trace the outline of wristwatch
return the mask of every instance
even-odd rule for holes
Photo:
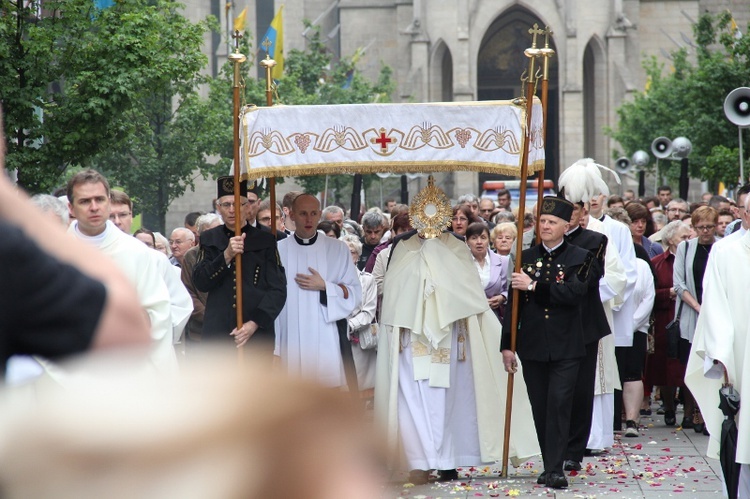
[[[533,291],[534,287],[534,285],[535,281],[531,281],[527,288],[528,291]]]

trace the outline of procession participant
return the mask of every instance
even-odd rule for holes
[[[284,368],[290,373],[315,380],[326,386],[335,387],[349,386],[350,392],[356,392],[356,376],[350,344],[347,338],[345,320],[361,303],[362,291],[356,267],[352,262],[348,247],[342,241],[328,237],[316,230],[321,217],[320,202],[312,194],[301,194],[295,198],[289,215],[296,228],[293,236],[279,242],[280,259],[288,274],[287,287],[287,300],[276,321],[276,341],[274,354],[279,357]]]
[[[741,186],[737,193],[739,210],[739,218],[728,225],[725,229],[725,236],[722,241],[741,237],[750,227],[750,214],[745,207],[745,202],[750,192],[750,183]]]
[[[363,270],[370,256],[375,248],[379,245],[385,231],[388,227],[388,221],[382,213],[375,211],[368,211],[362,218],[362,225],[364,232],[364,236],[362,239],[362,246],[361,255],[358,262],[356,263],[359,270]]]
[[[522,362],[545,471],[537,481],[553,488],[566,488],[568,483],[563,471],[563,463],[569,439],[571,414],[579,367],[586,354],[585,335],[581,304],[594,284],[598,284],[602,272],[597,260],[590,252],[566,242],[563,235],[569,230],[573,205],[565,199],[550,196],[543,198],[540,222],[541,243],[523,252],[521,256],[522,273],[512,273],[512,288],[520,291],[519,298],[517,353]],[[503,361],[507,372],[516,369],[515,354],[510,350],[511,338],[511,314],[505,314],[502,343]],[[508,307],[512,310],[513,296]]]
[[[452,213],[447,197],[435,186],[431,176],[428,187],[419,193],[410,209],[410,217],[419,230],[408,232],[396,238],[390,252],[382,251],[379,256],[390,254],[384,284],[375,396],[376,420],[386,428],[388,449],[392,457],[398,447],[402,447],[410,475],[410,483],[425,484],[431,469],[438,469],[442,480],[456,479],[458,466],[477,466],[494,462],[502,458],[503,430],[496,422],[504,417],[507,376],[502,369],[500,350],[501,325],[487,303],[478,273],[464,241],[445,230]],[[515,378],[510,455],[516,465],[539,452],[534,433],[529,402],[521,372]],[[424,211],[430,205],[438,208],[435,217]]]
[[[599,291],[601,284],[592,280],[592,286],[582,303],[587,312],[583,315],[584,337],[586,354],[580,365],[574,396],[569,439],[565,456],[564,470],[580,470],[591,429],[592,423],[598,353],[600,339],[612,334]],[[570,228],[565,234],[565,240],[569,243],[589,251],[595,256],[601,269],[605,269],[605,259],[608,240],[605,235],[580,227],[580,220],[585,214],[584,201],[592,196],[587,192],[576,197],[570,185],[560,190],[567,200],[574,204],[570,222]]]
[[[158,370],[171,371],[178,369],[173,344],[173,337],[169,293],[156,259],[149,248],[119,229],[109,220],[111,211],[109,183],[106,178],[97,171],[89,169],[75,174],[67,183],[67,194],[69,201],[69,209],[76,219],[70,226],[69,231],[78,238],[96,247],[112,260],[127,276],[136,288],[141,305],[147,312],[150,320],[152,341],[151,350],[151,362]]]
[[[172,323],[172,338],[174,343],[178,343],[193,310],[192,300],[180,278],[180,271],[178,267],[173,266],[169,258],[163,257],[161,252],[152,252],[149,256],[154,260],[169,293],[170,301],[170,315]],[[125,192],[113,189],[110,194],[111,212],[110,221],[126,234],[130,235],[133,220],[132,215],[133,206],[131,198]],[[152,242],[155,242],[155,235],[149,230]],[[192,232],[187,236],[192,238]],[[180,229],[188,232],[188,229]]]
[[[182,227],[178,227],[173,230],[168,241],[172,252],[172,258],[175,260],[173,264],[177,267],[181,267],[185,253],[191,248],[195,246],[195,235],[189,229]]]
[[[703,297],[686,371],[685,381],[699,406],[710,435],[707,453],[709,457],[718,458],[724,413],[719,409],[719,390],[722,385],[725,369],[728,380],[739,393],[741,400],[750,401],[750,383],[748,379],[750,356],[750,342],[748,338],[750,319],[750,295],[747,291],[750,280],[750,266],[744,263],[750,261],[750,236],[746,232],[743,236],[714,245],[705,271]],[[750,497],[750,410],[739,410],[737,418],[738,435],[735,462],[741,464],[738,497]],[[744,207],[747,212],[750,208],[750,195],[745,200]]]
[[[272,235],[253,226],[247,222],[248,191],[245,181],[240,183],[240,214],[235,213],[234,196],[234,177],[228,176],[217,179],[218,210],[225,224],[202,232],[198,260],[193,271],[193,282],[197,290],[208,293],[201,340],[233,341],[238,349],[250,341],[250,348],[270,355],[274,339],[274,321],[285,303],[286,295],[286,277],[278,256],[275,239]],[[236,313],[237,285],[242,286],[242,326],[237,327]],[[242,276],[238,280],[235,263],[235,255],[242,255]],[[241,217],[241,235],[236,236],[234,231],[236,215]]]

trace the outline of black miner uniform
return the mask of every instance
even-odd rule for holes
[[[599,292],[599,282],[591,281],[589,292],[582,302],[584,312],[583,316],[584,338],[586,354],[580,365],[573,402],[569,440],[565,459],[576,462],[575,470],[583,459],[590,432],[591,426],[595,386],[597,359],[599,340],[611,333]],[[564,236],[565,240],[571,244],[587,250],[593,254],[596,259],[603,277],[608,237],[600,233],[578,227]]]
[[[247,224],[241,230],[246,234],[242,259],[242,274],[243,322],[253,320],[259,327],[256,333],[250,337],[247,346],[251,347],[265,341],[264,349],[273,349],[274,337],[274,321],[284,306],[286,299],[286,277],[278,255],[275,237],[270,233]],[[202,342],[219,339],[233,342],[233,338],[229,335],[236,326],[236,286],[234,257],[228,266],[225,261],[224,252],[234,234],[225,224],[201,233],[199,255],[193,274],[194,284],[198,290],[208,293],[204,317]]]
[[[526,250],[521,255],[522,271],[538,282],[534,291],[520,291],[517,336],[517,353],[522,365],[546,473],[562,473],[564,455],[567,448],[573,395],[580,362],[585,356],[585,338],[582,314],[587,313],[581,306],[594,282],[598,283],[601,273],[598,262],[590,252],[568,243],[564,241],[550,253],[540,244]],[[511,313],[506,313],[503,325],[502,350],[510,350]],[[507,310],[512,310],[512,297]]]

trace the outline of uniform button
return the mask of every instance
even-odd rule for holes
[[[549,315],[545,315],[545,319],[549,319]]]
[[[232,306],[233,309],[236,309],[236,304],[233,303]]]
[[[549,263],[545,266],[548,268],[551,266]]]

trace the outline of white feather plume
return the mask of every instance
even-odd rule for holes
[[[597,163],[592,158],[585,158],[577,161],[561,173],[558,183],[559,188],[564,191],[565,198],[570,201],[575,203],[580,202],[588,202],[594,197],[602,194],[609,195],[609,188],[602,178],[601,170],[605,170],[613,174],[618,184],[620,183],[620,178],[614,171]]]

